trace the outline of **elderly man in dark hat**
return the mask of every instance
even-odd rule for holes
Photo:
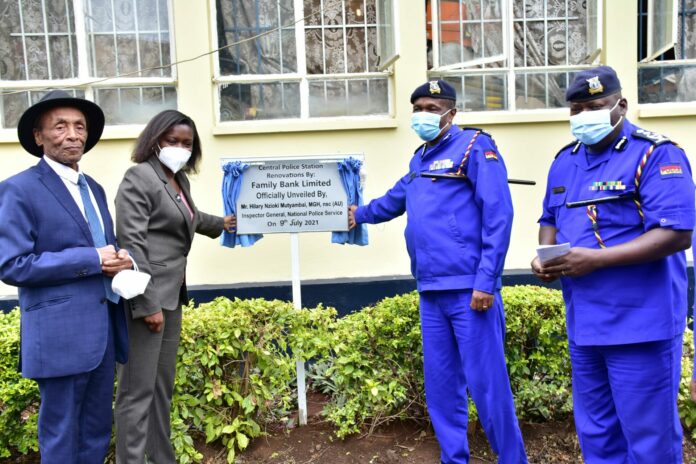
[[[505,316],[500,291],[504,261],[509,245],[513,212],[505,165],[492,138],[480,129],[459,127],[453,124],[456,108],[456,94],[454,88],[444,80],[434,80],[417,87],[411,96],[412,112],[411,127],[424,143],[417,148],[410,161],[409,171],[383,196],[362,207],[350,206],[349,221],[351,228],[357,223],[381,223],[407,213],[406,243],[419,293],[427,406],[441,450],[442,464],[469,463],[467,393],[468,389],[477,408],[479,418],[500,463],[517,464],[528,462],[517,420],[504,355]]]
[[[619,79],[612,68],[603,66],[577,73],[566,93],[570,106],[570,128],[577,140],[560,150],[550,169],[540,224],[539,241],[544,245],[569,242],[571,249],[564,256],[542,263],[536,257],[532,263],[533,272],[547,283],[560,277],[567,313],[567,326],[573,378],[574,419],[585,463],[682,463],[682,435],[677,408],[682,339],[686,320],[688,283],[684,250],[690,246],[694,219],[694,186],[689,162],[683,150],[666,137],[637,127],[626,119],[628,104],[622,96]]]
[[[27,152],[41,159],[35,166],[0,183],[0,217],[4,218],[0,232],[0,279],[7,284],[18,287],[21,316],[21,369],[23,376],[37,380],[41,395],[38,432],[42,463],[104,463],[110,440],[115,361],[126,362],[127,338],[124,313],[118,297],[111,289],[110,277],[132,265],[126,250],[117,250],[112,221],[103,188],[80,170],[79,163],[83,155],[95,146],[103,131],[104,115],[97,105],[84,99],[74,98],[62,91],[51,91],[23,114],[18,125],[18,139]]]

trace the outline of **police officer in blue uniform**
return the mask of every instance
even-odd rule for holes
[[[677,395],[680,377],[681,348],[687,308],[687,280],[685,251],[690,245],[694,219],[694,187],[690,165],[684,152],[666,137],[637,127],[626,119],[627,101],[622,97],[619,79],[612,67],[603,66],[577,73],[566,94],[570,107],[570,128],[577,140],[560,150],[550,169],[540,222],[539,244],[571,243],[570,253],[542,264],[537,257],[532,262],[533,272],[547,283],[560,277],[567,314],[567,329],[572,368],[575,424],[585,463],[682,463],[682,433],[677,410]]]
[[[504,355],[505,317],[500,292],[504,260],[509,244],[513,212],[505,165],[492,138],[480,129],[460,128],[452,124],[456,110],[456,92],[447,82],[438,79],[419,86],[410,97],[413,108],[412,127],[425,143],[417,148],[410,162],[409,171],[383,196],[362,207],[350,206],[349,221],[351,228],[357,223],[381,223],[407,213],[406,243],[419,293],[427,406],[440,445],[442,464],[469,463],[467,391],[471,393],[481,422],[500,463],[516,464],[528,462],[517,420]]]

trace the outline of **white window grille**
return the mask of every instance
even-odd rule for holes
[[[427,17],[426,32],[429,42],[428,64],[430,78],[443,78],[455,86],[459,96],[458,107],[465,111],[483,111],[558,108],[566,106],[565,91],[575,72],[596,64],[601,45],[601,0],[576,1],[572,0],[550,0],[530,2],[507,0],[427,0],[426,5]]]
[[[170,42],[170,17],[168,0],[7,0],[0,9],[0,127],[15,127],[23,111],[46,93],[46,89],[65,88],[74,95],[90,99],[99,104],[105,112],[107,124],[142,124],[161,109],[176,107],[175,77],[169,65],[172,61],[173,51]]]
[[[387,71],[379,71],[379,53],[377,47],[377,27],[376,0],[215,0],[215,16],[217,20],[217,43],[221,49],[216,60],[215,81],[218,87],[219,121],[302,119],[324,117],[376,115],[389,113],[389,81]]]

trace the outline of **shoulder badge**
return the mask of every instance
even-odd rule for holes
[[[652,143],[655,145],[659,145],[668,142],[672,142],[669,138],[663,135],[644,129],[636,129],[632,134],[633,137],[635,137],[650,141]]]
[[[555,159],[564,151],[568,148],[572,146],[574,146],[574,147],[570,153],[575,154],[580,147],[581,143],[579,141],[575,140],[574,140],[561,148],[555,156],[554,159]]]

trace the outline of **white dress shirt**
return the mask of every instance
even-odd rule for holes
[[[78,184],[78,177],[82,173],[78,164],[78,171],[73,170],[72,168],[59,163],[44,155],[43,158],[52,169],[61,179],[68,190],[71,196],[77,205],[84,218],[87,219],[86,216],[83,203]],[[88,184],[89,194],[101,224],[102,230],[104,230],[104,224],[98,204]]]
[[[52,170],[60,177],[79,209],[86,221],[87,220],[81,195],[79,189],[78,182],[78,178],[81,173],[81,171],[78,164],[78,171],[73,170],[72,168],[57,162],[44,155],[43,158]],[[104,224],[98,204],[88,184],[88,189],[91,200],[96,211],[103,231],[104,229]],[[100,264],[102,264],[101,254],[100,254],[95,247]]]

